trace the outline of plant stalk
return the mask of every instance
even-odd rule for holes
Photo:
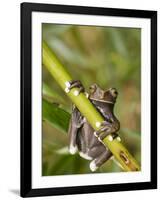
[[[78,88],[74,88],[72,89],[68,92],[66,92],[67,87],[67,83],[72,80],[73,80],[69,73],[68,73],[58,59],[45,42],[43,42],[43,64],[48,70],[56,81],[71,100],[76,106],[82,114],[96,131],[99,129],[101,124],[104,120],[103,118],[93,105],[89,100],[84,93],[79,93],[81,94],[77,95]],[[139,171],[140,167],[137,162],[121,142],[121,138],[119,137],[114,138],[116,139],[111,140],[112,136],[108,135],[103,141],[104,144],[112,153],[123,169],[125,171]]]

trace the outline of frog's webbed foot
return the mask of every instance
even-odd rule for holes
[[[95,171],[108,160],[111,158],[112,154],[109,150],[107,151],[106,151],[101,154],[96,158],[92,161],[90,163],[90,167],[91,171],[95,172],[93,171]]]
[[[110,134],[112,134],[111,140],[115,139],[118,135],[117,134],[116,132],[118,131],[120,126],[119,123],[120,122],[116,122],[112,123],[107,121],[103,121],[101,124],[100,128],[99,130],[94,132],[95,136],[98,137],[99,140],[101,141]]]
[[[75,88],[79,88],[77,94],[78,95],[82,92],[84,92],[85,91],[83,86],[81,82],[78,80],[72,80],[67,82],[66,81],[66,86],[67,86],[65,90],[67,93],[70,92],[71,89],[77,87]]]

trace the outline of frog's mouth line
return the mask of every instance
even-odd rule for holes
[[[100,100],[92,98],[89,99],[93,100],[98,101],[111,104],[112,104],[116,103],[111,101]]]

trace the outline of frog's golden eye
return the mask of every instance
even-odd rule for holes
[[[97,88],[96,84],[94,84],[89,87],[91,88],[89,88],[91,93],[94,93],[96,90],[96,86]]]
[[[117,90],[114,88],[110,88],[110,92],[112,96],[116,98],[118,94]]]

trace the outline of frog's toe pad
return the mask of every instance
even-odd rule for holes
[[[97,167],[94,159],[91,163],[90,161],[90,170],[93,172],[97,170],[98,169],[98,165]]]
[[[83,158],[87,160],[92,160],[92,156],[91,158],[88,154],[81,152],[79,152],[79,155]]]
[[[72,155],[76,153],[78,150],[77,146],[75,146],[71,145],[69,148],[70,155],[71,153]]]

